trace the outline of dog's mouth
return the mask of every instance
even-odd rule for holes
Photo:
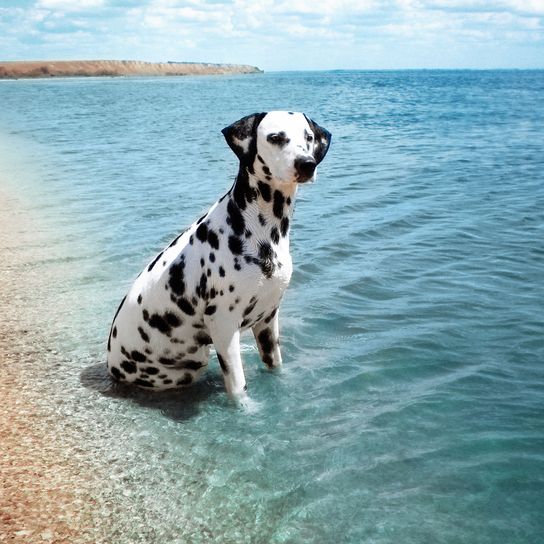
[[[304,176],[298,175],[295,181],[300,184],[312,183],[315,179],[313,175],[309,177],[308,176]]]

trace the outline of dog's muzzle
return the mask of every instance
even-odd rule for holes
[[[309,157],[301,157],[294,160],[294,164],[298,182],[305,182],[312,178],[314,174],[317,164],[313,158]]]

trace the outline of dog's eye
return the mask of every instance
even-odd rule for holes
[[[267,141],[273,144],[278,145],[288,143],[288,140],[285,134],[286,133],[281,132],[280,133],[276,133],[270,134],[267,136]]]
[[[312,142],[314,138],[313,139],[313,135],[309,134],[307,134],[306,137],[306,141],[308,142]]]

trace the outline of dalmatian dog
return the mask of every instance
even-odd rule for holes
[[[240,351],[240,333],[251,327],[263,362],[269,368],[278,368],[282,362],[279,344],[279,305],[292,273],[292,262],[289,250],[289,234],[297,186],[314,180],[316,167],[326,155],[332,137],[329,132],[301,113],[275,111],[249,115],[222,130],[225,139],[240,161],[238,174],[231,189],[210,208],[208,212],[177,237],[151,261],[138,277],[121,303],[113,320],[107,346],[107,368],[113,379],[149,389],[160,390],[188,386],[200,378],[206,369],[212,343],[215,348],[224,379],[226,391],[232,398],[244,398],[247,389]]]

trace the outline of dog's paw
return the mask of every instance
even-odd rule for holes
[[[238,409],[248,414],[253,414],[258,413],[261,409],[261,403],[252,398],[246,393],[242,394],[244,395],[240,395],[233,399],[233,400]]]

